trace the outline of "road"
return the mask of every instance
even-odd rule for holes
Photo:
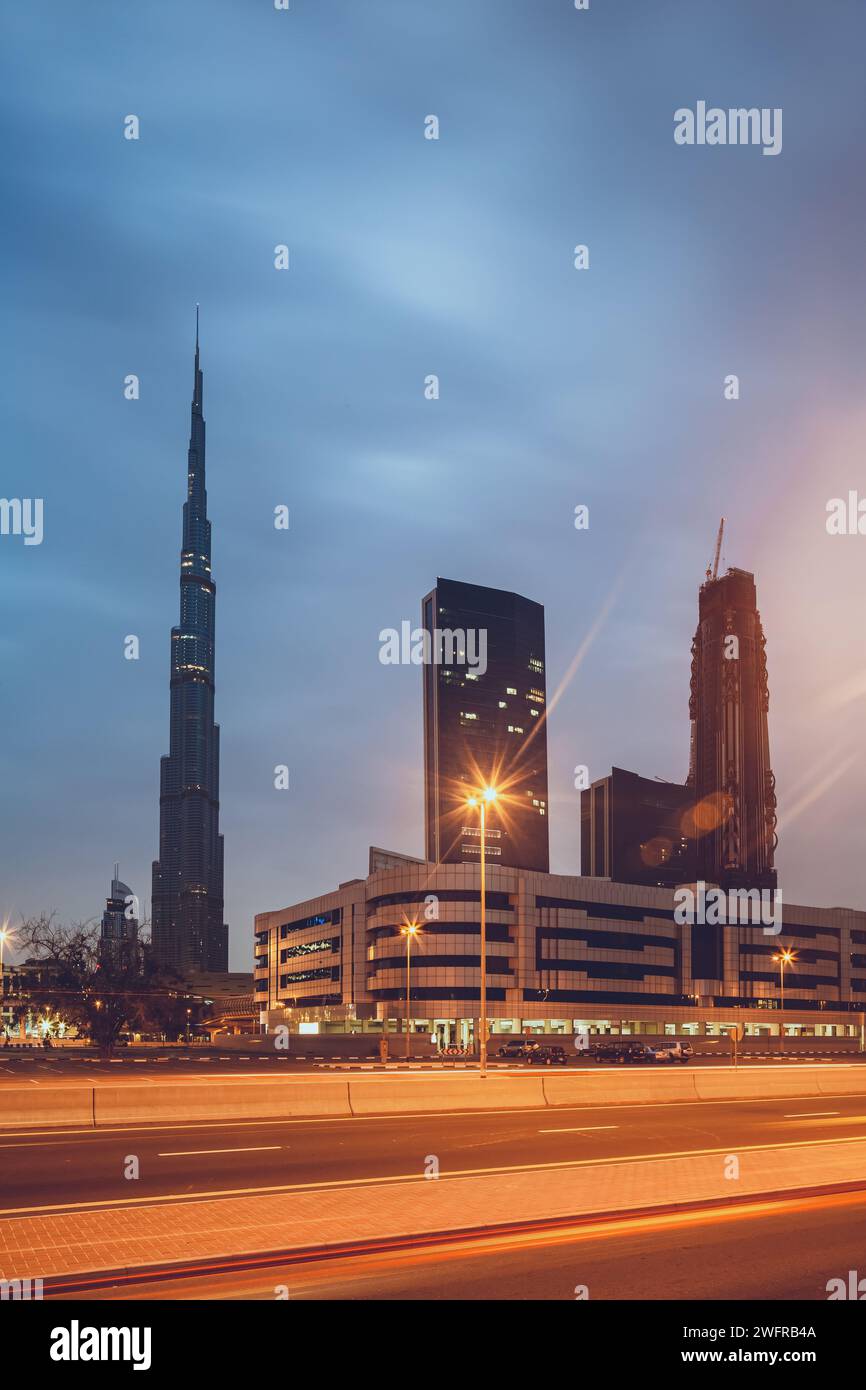
[[[480,1238],[409,1251],[302,1263],[287,1262],[270,1268],[139,1285],[134,1289],[115,1286],[87,1294],[88,1299],[351,1300],[574,1300],[577,1286],[585,1286],[590,1300],[743,1300],[826,1301],[828,1281],[864,1267],[862,1231],[866,1225],[866,1194],[860,1192],[774,1202],[757,1201],[746,1206],[591,1224],[557,1231]],[[785,1320],[799,1324],[809,1321],[803,1310]]]
[[[517,1168],[537,1167],[542,1182],[544,1166],[679,1155],[717,1150],[742,1153],[749,1145],[770,1146],[866,1137],[866,1096],[559,1107],[476,1113],[461,1112],[345,1118],[264,1120],[0,1134],[0,1162],[3,1174],[0,1215],[26,1208],[68,1210],[70,1206],[137,1204],[156,1197],[182,1201],[199,1194],[245,1194],[297,1186],[328,1188],[327,1184],[353,1184],[422,1176],[429,1155],[437,1157],[441,1179],[469,1172],[494,1174]],[[132,1157],[137,1161],[138,1178],[124,1178]]]

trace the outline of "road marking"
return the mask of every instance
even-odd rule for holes
[[[599,1126],[561,1127],[549,1129],[541,1129],[536,1132],[545,1134],[550,1133],[561,1133],[586,1132],[602,1130],[611,1130],[620,1128],[616,1125],[601,1125]]]
[[[267,1146],[255,1146],[226,1148],[191,1151],[169,1151],[156,1153],[158,1157],[177,1156],[196,1156],[214,1154],[256,1152],[281,1149],[280,1145],[269,1145]]]
[[[796,1112],[784,1115],[783,1118],[817,1117],[822,1116],[838,1116],[842,1112],[832,1111],[826,1111],[824,1112]],[[860,1117],[850,1117],[856,1119]]]
[[[0,1218],[19,1218],[27,1215],[52,1214],[108,1208],[121,1209],[135,1207],[141,1208],[168,1203],[198,1203],[231,1197],[373,1187],[389,1184],[425,1183],[425,1178],[417,1171],[407,1174],[228,1189],[187,1191],[161,1195],[0,1209]],[[513,1173],[534,1172],[595,1167],[620,1166],[644,1161],[730,1154],[731,1145],[716,1148],[604,1157],[470,1169],[458,1169],[440,1174],[439,1181],[459,1178],[509,1175]],[[842,1138],[801,1140],[736,1146],[738,1152],[771,1152],[784,1149],[815,1148],[843,1144],[864,1143],[865,1135]]]

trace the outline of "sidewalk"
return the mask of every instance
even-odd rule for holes
[[[0,1278],[48,1278],[59,1275],[135,1268],[147,1265],[335,1245],[355,1241],[439,1233],[539,1219],[610,1213],[861,1182],[866,1186],[866,1139],[739,1150],[740,1178],[725,1178],[729,1156],[725,1151],[666,1159],[587,1162],[529,1171],[493,1173],[457,1178],[394,1180],[348,1185],[324,1185],[263,1195],[143,1203],[139,1206],[0,1219]]]

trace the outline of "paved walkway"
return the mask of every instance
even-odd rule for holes
[[[444,1232],[497,1224],[671,1205],[866,1180],[866,1139],[740,1150],[738,1178],[726,1177],[732,1166],[725,1151],[658,1160],[567,1164],[561,1168],[436,1180],[382,1181],[346,1186],[321,1186],[273,1194],[145,1205],[0,1219],[0,1278],[47,1278],[51,1276],[345,1243],[352,1241]]]

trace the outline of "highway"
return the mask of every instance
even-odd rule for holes
[[[162,1124],[97,1130],[29,1131],[0,1133],[0,1161],[3,1173],[1,1213],[141,1203],[157,1197],[179,1202],[203,1194],[237,1195],[291,1188],[366,1183],[395,1178],[418,1179],[430,1154],[438,1160],[440,1177],[538,1167],[541,1182],[545,1166],[713,1152],[742,1153],[750,1146],[779,1146],[866,1137],[866,1096],[851,1096],[558,1107],[486,1112],[450,1112],[431,1114]],[[125,1178],[131,1156],[137,1160],[138,1178]]]

